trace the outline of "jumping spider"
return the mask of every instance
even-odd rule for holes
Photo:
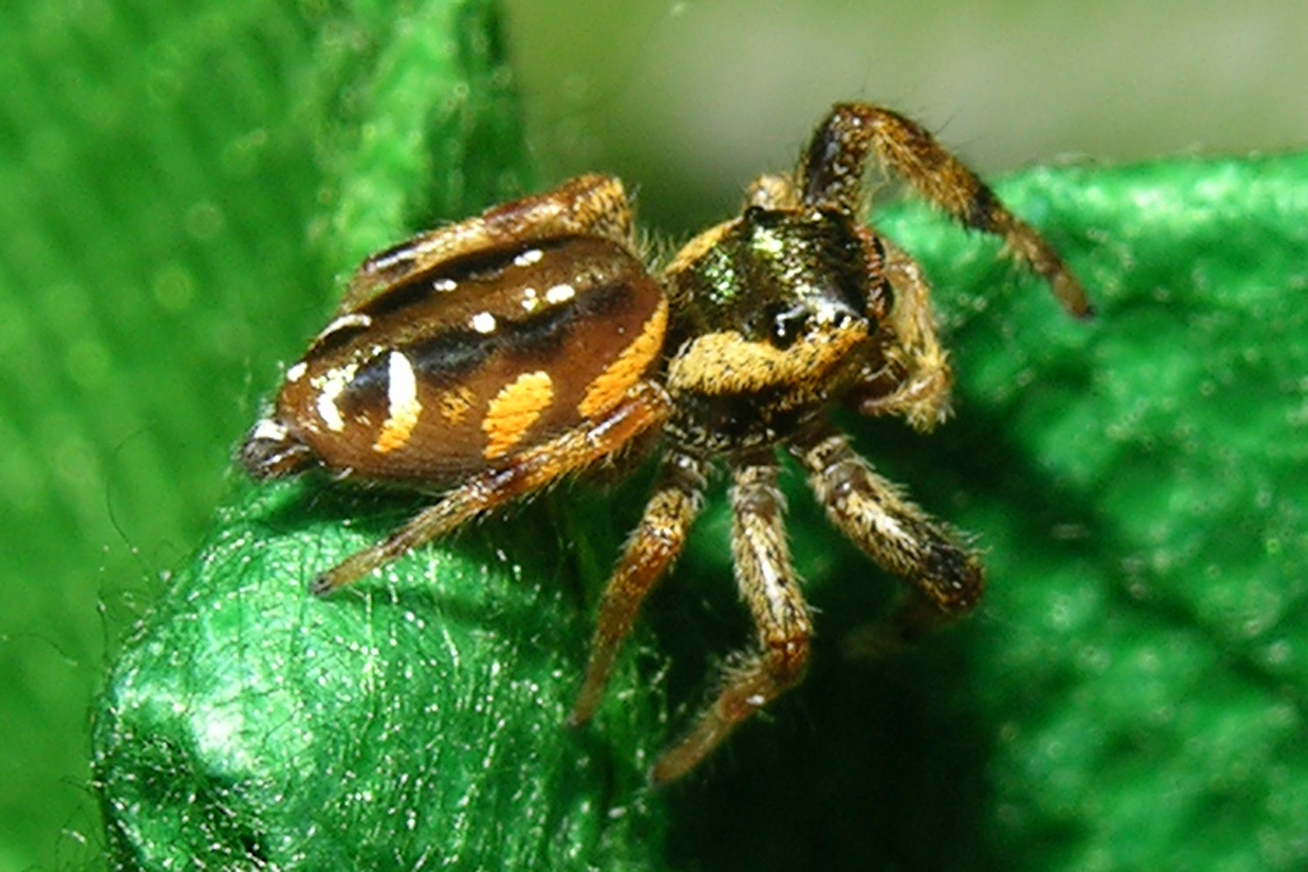
[[[972,609],[983,589],[979,558],[942,525],[902,498],[829,421],[840,405],[868,415],[900,415],[920,431],[939,423],[947,409],[951,374],[934,326],[927,287],[914,260],[865,224],[862,178],[872,156],[961,223],[1003,238],[1009,256],[1045,279],[1062,305],[1076,316],[1090,313],[1082,288],[1051,246],[918,125],[884,108],[857,103],[837,105],[818,128],[793,175],[763,175],[749,189],[742,215],[693,237],[655,277],[640,260],[628,201],[619,180],[593,174],[417,237],[362,263],[336,315],[287,374],[272,413],[254,427],[240,454],[244,466],[256,479],[274,479],[317,467],[356,482],[390,484],[434,493],[438,499],[385,540],[351,556],[313,581],[314,592],[326,594],[493,509],[631,450],[663,449],[657,484],[604,592],[586,674],[570,720],[578,725],[590,719],[643,600],[681,552],[716,461],[730,468],[734,575],[757,629],[757,649],[725,676],[723,688],[686,735],[658,758],[650,777],[664,783],[688,773],[740,724],[803,677],[809,652],[810,617],[792,566],[784,525],[777,449],[796,458],[832,523],[874,560],[909,584],[891,625],[906,639]]]

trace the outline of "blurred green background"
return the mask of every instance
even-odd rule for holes
[[[98,819],[86,766],[89,704],[110,651],[196,545],[229,484],[228,457],[274,377],[276,362],[295,355],[337,293],[332,276],[350,266],[331,245],[334,186],[343,177],[352,83],[391,23],[385,3],[197,2],[184,7],[122,2],[15,0],[0,10],[0,228],[0,482],[6,579],[0,604],[0,870],[92,864],[99,851]],[[733,208],[741,185],[762,169],[786,168],[823,108],[838,98],[882,101],[919,117],[987,174],[1064,157],[1124,161],[1160,155],[1271,152],[1300,148],[1307,140],[1308,12],[1293,2],[1048,5],[1016,3],[707,2],[559,3],[507,2],[507,31],[542,179],[551,181],[587,168],[616,172],[636,186],[647,225],[677,235]],[[303,328],[269,343],[251,314]]]

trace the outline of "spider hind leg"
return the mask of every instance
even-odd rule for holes
[[[601,601],[584,681],[569,718],[569,725],[579,726],[590,720],[599,704],[621,646],[630,634],[637,615],[646,598],[681,553],[691,524],[703,504],[702,493],[706,485],[705,463],[690,455],[673,452],[663,462],[658,485],[646,505],[642,519],[629,538],[622,556],[608,582]]]

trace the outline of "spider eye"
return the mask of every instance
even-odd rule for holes
[[[811,313],[807,307],[797,306],[786,308],[777,305],[770,307],[766,315],[769,342],[779,350],[786,350],[805,332],[809,325]]]

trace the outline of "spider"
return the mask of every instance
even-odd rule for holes
[[[719,692],[684,735],[657,758],[650,779],[661,784],[689,773],[744,721],[803,679],[810,650],[811,620],[790,558],[779,486],[779,449],[795,457],[832,524],[875,561],[907,583],[906,595],[886,624],[889,635],[906,642],[973,609],[984,588],[982,563],[954,532],[903,498],[829,421],[832,410],[842,406],[870,416],[899,415],[919,431],[932,428],[947,414],[952,374],[935,328],[927,286],[915,261],[865,223],[863,176],[873,157],[958,222],[1003,238],[1008,255],[1046,280],[1062,305],[1077,317],[1091,313],[1081,286],[1051,246],[918,124],[878,105],[837,104],[817,129],[792,175],[763,175],[750,186],[741,215],[696,235],[659,271],[641,261],[628,200],[618,179],[593,174],[421,235],[367,259],[354,274],[339,309],[299,362],[288,368],[274,407],[250,432],[239,457],[254,479],[275,479],[319,467],[342,479],[428,491],[436,500],[383,541],[359,551],[312,581],[315,593],[328,594],[475,518],[577,473],[629,455],[661,451],[656,484],[602,596],[587,669],[569,721],[584,724],[597,708],[617,655],[646,597],[680,554],[716,463],[729,469],[734,575],[757,632],[756,647],[727,670]]]

